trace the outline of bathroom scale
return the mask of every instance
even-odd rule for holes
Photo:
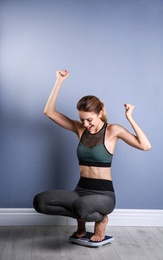
[[[103,240],[99,242],[90,241],[90,237],[94,234],[91,232],[87,232],[86,236],[82,238],[78,238],[71,236],[69,237],[69,241],[73,242],[74,243],[82,246],[95,247],[100,247],[107,244],[112,242],[115,239],[111,236],[105,236],[104,240]]]

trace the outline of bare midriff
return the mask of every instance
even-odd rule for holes
[[[111,175],[111,168],[109,167],[100,167],[86,166],[82,166],[84,165],[80,166],[80,176],[82,177],[95,179],[99,179],[112,180]]]

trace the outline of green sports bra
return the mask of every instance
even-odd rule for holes
[[[77,156],[79,161],[79,165],[91,166],[102,167],[111,167],[112,160],[113,154],[110,153],[105,146],[104,142],[107,123],[104,123],[104,124],[100,131],[94,134],[91,134],[86,128],[84,131],[81,138],[77,148]]]

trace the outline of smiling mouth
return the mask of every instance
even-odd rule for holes
[[[91,126],[86,128],[88,129],[86,130],[90,131],[91,130],[93,126]]]

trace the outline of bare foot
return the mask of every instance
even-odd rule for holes
[[[78,224],[78,227],[76,232],[74,232],[72,236],[77,238],[81,238],[86,236],[86,233],[85,222],[81,220],[77,220]]]
[[[108,217],[107,214],[101,222],[97,222],[95,223],[94,234],[90,239],[92,241],[100,242],[101,241],[105,238],[105,232],[108,221]]]

